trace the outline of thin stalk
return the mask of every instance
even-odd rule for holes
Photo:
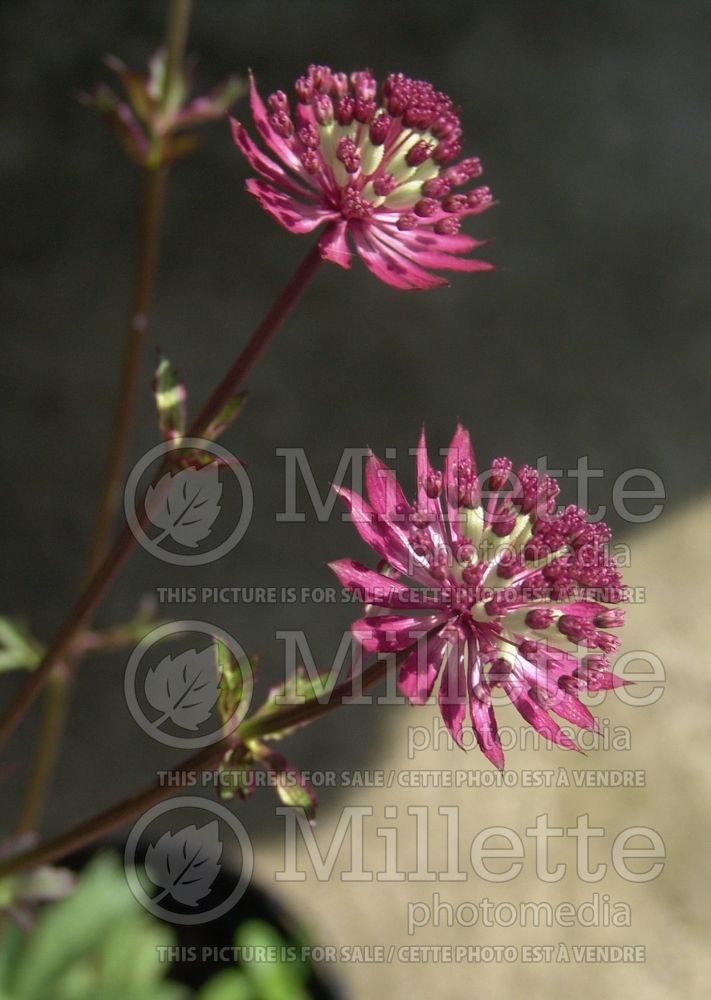
[[[167,169],[159,164],[143,169],[139,233],[132,301],[126,336],[108,460],[105,468],[92,538],[86,562],[84,582],[93,576],[106,553],[118,510],[137,409],[143,359],[156,280]],[[53,670],[46,698],[46,703],[18,828],[18,833],[35,830],[40,822],[49,786],[53,776],[65,726],[74,663],[68,660]],[[171,0],[166,31],[166,66],[162,99],[166,105],[175,79],[182,71],[190,17],[191,0]]]
[[[69,672],[66,666],[60,662],[51,674],[44,703],[44,710],[39,734],[33,757],[31,774],[17,827],[18,835],[36,830],[43,811],[47,791],[54,773],[56,761],[64,730],[67,712],[69,692]]]
[[[157,781],[138,793],[105,810],[67,832],[32,849],[0,862],[0,878],[34,868],[74,852],[121,827],[156,804],[173,795],[182,788],[193,783],[195,775],[217,765],[227,751],[234,747],[234,739],[229,739],[205,748],[168,772],[163,781]],[[239,760],[246,748],[235,747],[235,760]]]
[[[92,577],[105,554],[119,507],[136,413],[143,360],[156,278],[162,216],[167,173],[165,167],[144,168],[138,252],[133,297],[118,388],[111,446],[105,472],[93,535],[86,566],[86,578]]]
[[[275,334],[289,315],[316,272],[322,260],[318,245],[314,244],[308,252],[295,273],[230,369],[213,392],[191,427],[188,436],[200,437],[215,418],[230,401],[263,354]]]
[[[86,625],[112,584],[137,541],[129,527],[125,526],[113,545],[83,589],[78,599],[52,640],[40,663],[28,677],[11,704],[0,719],[0,748],[5,744],[47,681],[54,666],[63,659],[75,637]],[[318,269],[321,259],[318,247],[314,246],[310,250],[248,343],[226,375],[213,392],[190,429],[189,436],[200,437],[236,392],[252,370],[276,332],[288,317]]]
[[[144,169],[139,245],[133,298],[118,389],[112,440],[100,495],[93,535],[86,564],[85,581],[91,578],[106,552],[118,509],[137,408],[138,394],[151,305],[155,286],[166,173],[163,167]],[[35,831],[40,821],[48,788],[52,779],[65,725],[74,662],[67,661],[53,669],[24,804],[17,832]]]
[[[287,703],[277,710],[271,711],[260,719],[258,713],[244,721],[238,731],[240,740],[267,738],[281,734],[296,726],[303,725],[313,721],[343,704],[353,693],[353,678],[349,678],[338,685],[330,692],[327,702],[316,699],[307,700],[303,703],[292,705]],[[359,675],[359,693],[368,689],[381,681],[385,676],[389,666],[393,665],[393,659],[382,658],[375,661]],[[410,651],[410,646],[396,657],[395,664],[399,663]]]
[[[166,59],[165,72],[161,97],[163,108],[168,104],[172,84],[175,78],[182,70],[191,14],[192,0],[171,0],[165,47],[166,51]]]
[[[290,727],[307,723],[338,707],[353,694],[353,679],[349,678],[334,688],[327,702],[322,703],[313,698],[299,705],[286,705],[260,719],[247,720],[230,736],[196,754],[171,770],[169,779],[153,783],[145,789],[55,838],[0,862],[0,878],[19,873],[43,864],[48,864],[93,842],[127,823],[155,804],[169,797],[190,781],[192,776],[219,764],[227,750],[233,750],[230,766],[238,762],[248,749],[242,741],[248,739],[266,738]],[[383,679],[389,666],[393,665],[392,657],[375,660],[360,676],[359,693],[368,689]],[[398,654],[395,664],[408,653],[409,649]],[[182,782],[176,786],[173,782],[179,781],[182,774]]]

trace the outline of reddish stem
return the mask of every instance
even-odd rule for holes
[[[137,541],[129,527],[125,527],[84,588],[73,608],[51,642],[41,662],[28,677],[12,703],[0,719],[0,748],[5,744],[46,683],[52,669],[63,657],[73,639],[90,618],[109,589]],[[250,373],[275,334],[290,314],[317,270],[321,260],[320,253],[316,244],[310,250],[270,310],[228,372],[213,392],[188,432],[188,436],[200,437],[233,396]]]
[[[120,803],[100,813],[63,834],[32,849],[0,861],[0,878],[51,862],[81,848],[122,826],[154,805],[176,793],[197,774],[220,764],[225,753],[233,749],[230,766],[237,764],[248,749],[242,741],[273,736],[297,725],[303,725],[340,706],[353,694],[353,678],[349,678],[334,688],[325,703],[312,698],[299,705],[287,704],[259,718],[258,714],[243,723],[232,736],[202,750],[170,771],[168,780],[157,782]],[[358,695],[379,682],[393,663],[393,659],[382,658],[375,661],[359,676]],[[394,662],[398,663],[411,650],[407,649],[400,653]]]

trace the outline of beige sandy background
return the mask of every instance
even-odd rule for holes
[[[497,991],[503,996],[546,995],[552,998],[634,995],[650,999],[706,996],[711,965],[708,948],[710,877],[705,848],[710,817],[709,710],[711,695],[705,630],[711,584],[697,576],[692,579],[680,554],[692,553],[698,566],[708,550],[702,526],[711,524],[711,503],[701,502],[637,535],[633,545],[629,583],[646,589],[647,602],[629,608],[622,655],[630,658],[629,670],[665,669],[666,681],[656,704],[630,707],[612,696],[596,712],[621,742],[629,730],[629,750],[597,749],[582,758],[557,749],[507,752],[507,766],[519,787],[443,789],[416,789],[388,788],[324,792],[316,839],[324,856],[344,805],[372,806],[373,817],[366,819],[365,869],[384,872],[383,842],[376,834],[377,826],[398,830],[397,864],[404,872],[417,870],[413,817],[407,815],[407,806],[424,805],[430,817],[429,870],[446,871],[444,822],[436,813],[440,806],[458,808],[461,868],[467,881],[349,882],[339,877],[351,867],[347,838],[329,881],[319,881],[302,847],[298,866],[308,874],[305,882],[273,882],[273,871],[288,868],[280,838],[256,853],[258,874],[290,907],[304,915],[315,941],[335,945],[420,945],[481,945],[516,946],[518,961],[493,961],[484,948],[476,961],[444,966],[431,960],[413,964],[342,964],[338,972],[355,996],[396,995],[470,997],[473,991]],[[461,903],[510,902],[517,908],[525,901],[580,904],[595,894],[629,905],[631,926],[522,927],[519,917],[511,927],[456,926],[456,912]],[[436,723],[436,709],[388,709],[387,730],[373,766],[389,772],[488,770],[479,752],[428,748],[409,757],[410,727]],[[535,878],[535,844],[524,832],[543,813],[552,827],[572,827],[583,813],[605,834],[590,840],[591,869],[603,861],[609,868],[603,880],[586,884],[575,873],[575,843],[551,840],[550,864],[567,863],[566,876],[550,885]],[[506,884],[487,882],[474,875],[466,851],[480,830],[499,825],[517,832],[527,849],[522,873]],[[652,828],[663,840],[666,851],[662,874],[652,881],[635,884],[619,876],[610,863],[613,840],[631,826]],[[574,787],[575,772],[640,771],[643,788],[521,788],[525,773],[536,769],[567,772]],[[573,945],[643,945],[644,963],[576,962]],[[408,934],[408,904],[424,901],[431,910],[434,893],[455,908],[455,927],[446,926],[449,910],[440,909],[440,927],[430,925]],[[523,963],[524,945],[554,944],[551,962]],[[648,872],[653,860],[627,862],[632,871]],[[639,683],[634,696],[646,697],[656,685]],[[518,725],[511,711],[501,713],[503,724]],[[397,819],[386,819],[386,807],[396,807]],[[466,906],[458,911],[468,923],[473,913]],[[500,871],[510,863],[489,862],[490,869]],[[421,907],[414,911],[420,921],[426,917]],[[511,911],[502,910],[503,921],[510,921]],[[640,650],[640,658],[632,662],[631,651]],[[582,920],[590,920],[589,910],[581,910]],[[427,742],[418,730],[417,745]],[[639,839],[629,846],[650,846]]]

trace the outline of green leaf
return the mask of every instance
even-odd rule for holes
[[[283,783],[280,781],[277,785],[277,793],[281,801],[286,805],[291,807],[302,808],[311,823],[315,818],[316,804],[316,797],[314,792],[309,790],[311,786],[307,786],[302,778],[300,784],[298,779],[292,784]],[[284,772],[284,777],[289,776],[290,772]]]
[[[165,94],[165,89],[167,69],[167,53],[162,49],[154,54],[149,63],[149,78],[146,89],[154,101],[160,101],[162,113],[167,122],[172,122],[173,118],[177,115],[187,96],[189,88],[188,74],[184,66],[172,75],[170,87]]]
[[[243,759],[235,766],[230,766],[234,754],[233,750],[229,750],[225,755],[220,766],[220,782],[219,795],[224,800],[231,800],[236,794],[243,800],[249,800],[256,790],[256,785],[252,777],[254,770],[247,761]]]
[[[247,740],[250,727],[258,723],[262,733],[266,733],[264,726],[268,723],[271,716],[275,716],[275,729],[267,734],[269,739],[280,739],[293,732],[301,726],[308,724],[308,720],[284,725],[280,720],[277,726],[276,721],[285,706],[293,705],[297,706],[313,700],[326,705],[338,675],[334,671],[318,674],[312,679],[303,666],[300,666],[285,682],[270,689],[265,701],[250,718],[246,726],[245,736]]]
[[[0,672],[16,669],[33,669],[40,660],[43,650],[42,646],[33,636],[25,624],[20,621],[11,619],[5,616],[0,616]]]
[[[250,670],[244,670],[227,645],[216,639],[215,645],[217,668],[220,678],[220,691],[218,701],[218,708],[222,724],[227,725],[234,716],[243,698],[252,696],[253,680],[258,668],[258,657],[249,657],[249,664]]]
[[[91,652],[112,652],[134,646],[139,643],[151,632],[160,626],[169,624],[169,619],[162,619],[157,616],[157,603],[152,595],[144,595],[141,599],[135,615],[131,621],[110,626],[101,630],[84,633],[84,640]],[[166,634],[161,641],[170,641],[171,636]]]
[[[25,940],[25,935],[18,925],[14,923],[7,923],[3,928],[0,938],[0,1000],[11,995],[8,990],[16,966]]]
[[[169,965],[160,959],[175,942],[174,931],[146,913],[130,892],[121,863],[115,855],[99,855],[78,876],[75,893],[61,902],[51,904],[42,910],[33,933],[25,937],[14,925],[8,926],[0,944],[0,995],[15,1000],[189,1000],[190,992],[180,985],[163,981]]]
[[[181,110],[176,120],[176,126],[180,128],[197,126],[223,117],[236,100],[244,94],[246,90],[245,80],[233,75],[229,77],[221,84],[216,87],[205,97],[198,98],[186,104]]]
[[[75,884],[75,878],[72,872],[64,868],[48,866],[42,866],[25,874],[10,876],[0,881],[0,909],[12,907],[18,904],[33,904],[54,901],[64,898],[70,894]]]
[[[302,961],[283,961],[277,960],[258,961],[253,958],[244,963],[246,973],[259,1000],[308,1000],[308,993],[302,985],[308,976],[308,966]],[[235,937],[236,948],[245,949],[245,954],[278,954],[287,944],[276,928],[263,921],[257,920],[249,920],[238,926]]]
[[[177,372],[166,358],[162,358],[154,375],[153,384],[153,390],[157,409],[159,429],[165,440],[174,441],[184,436],[186,428],[186,390]]]
[[[226,79],[223,83],[214,89],[210,96],[214,114],[226,113],[235,102],[245,93],[246,89],[245,81],[241,78],[233,74]]]
[[[238,969],[225,969],[214,976],[204,985],[197,995],[196,1000],[258,1000],[257,996],[253,990],[246,975]]]
[[[226,726],[230,724],[245,697],[250,698],[253,687],[254,677],[258,669],[258,657],[249,658],[249,670],[243,670],[228,646],[216,639],[215,650],[217,669],[220,676],[219,693],[217,705],[222,725]],[[220,786],[220,797],[226,800],[232,799],[236,794],[246,800],[254,794],[256,787],[251,778],[252,770],[249,757],[241,756],[236,766],[231,765],[234,753],[231,749],[223,757],[220,768],[222,782]]]
[[[257,740],[249,740],[248,745],[251,753],[262,765],[269,774],[273,776],[275,788],[280,799],[286,805],[303,809],[309,822],[314,822],[316,813],[317,799],[314,789],[311,785],[303,776],[284,756]]]
[[[332,688],[336,679],[332,671],[319,674],[312,678],[303,666],[299,666],[286,680],[284,684],[275,687],[270,690],[267,701],[278,705],[283,704],[301,704],[305,701],[317,700],[324,702],[328,700],[326,696]]]
[[[124,64],[122,60],[109,54],[104,60],[106,66],[118,76],[124,88],[129,101],[138,118],[146,125],[150,124],[154,108],[154,103],[148,90],[148,79],[146,75],[131,69]]]
[[[216,417],[211,421],[206,430],[204,435],[206,439],[213,441],[238,417],[242,410],[247,396],[247,392],[242,392],[237,394],[221,409]]]
[[[169,928],[152,919],[145,912],[137,912],[130,920],[120,921],[113,927],[100,948],[97,974],[95,979],[93,996],[100,996],[106,1000],[161,996],[185,996],[184,989],[177,992],[174,984],[160,984],[169,964],[160,961],[161,950],[175,944],[175,936]],[[74,1000],[69,993],[66,1000]]]

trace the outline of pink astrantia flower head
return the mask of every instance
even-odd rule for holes
[[[234,141],[251,166],[263,179],[248,179],[247,188],[267,212],[292,233],[307,233],[326,223],[319,245],[323,257],[348,269],[352,262],[346,236],[348,232],[367,267],[384,282],[404,290],[446,285],[446,280],[431,273],[432,268],[471,271],[491,269],[487,262],[462,256],[482,244],[459,231],[462,218],[486,210],[493,200],[487,187],[462,188],[481,174],[481,164],[477,158],[460,159],[462,133],[459,116],[450,99],[426,82],[391,73],[380,87],[368,69],[348,75],[311,64],[306,75],[296,80],[294,100],[281,91],[270,95],[265,106],[251,77],[251,107],[254,123],[272,156],[263,154],[240,123],[232,120]]]
[[[423,432],[417,450],[417,497],[410,505],[391,470],[371,455],[365,469],[368,500],[343,488],[337,490],[347,503],[358,532],[383,560],[378,572],[347,559],[330,564],[342,584],[366,604],[366,615],[351,627],[366,651],[401,654],[398,681],[401,691],[413,704],[427,702],[439,677],[438,699],[443,719],[454,740],[461,746],[467,713],[480,748],[493,764],[503,768],[504,759],[491,697],[500,688],[526,721],[548,740],[567,749],[578,749],[552,716],[595,731],[595,719],[578,697],[580,691],[610,689],[624,682],[610,672],[609,654],[616,652],[620,641],[610,630],[623,625],[624,613],[616,606],[626,598],[619,571],[608,550],[609,528],[601,523],[589,523],[585,511],[574,505],[557,510],[558,483],[528,465],[515,470],[508,458],[495,459],[487,472],[479,476],[468,432],[459,425],[446,455],[443,473],[430,466]]]

